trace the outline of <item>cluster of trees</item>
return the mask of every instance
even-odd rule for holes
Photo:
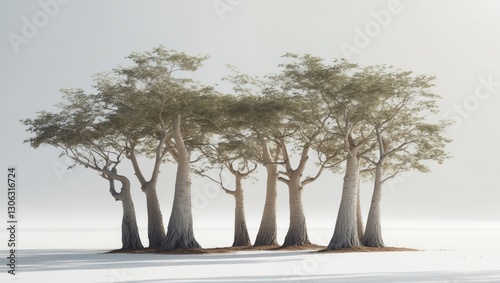
[[[400,173],[409,170],[428,171],[427,161],[443,162],[448,156],[444,149],[449,140],[442,136],[448,121],[431,120],[438,109],[437,96],[431,92],[433,78],[382,66],[361,67],[340,59],[327,65],[323,59],[309,55],[286,54],[279,72],[258,78],[235,72],[227,79],[233,86],[233,93],[225,94],[189,78],[189,73],[198,70],[207,57],[192,56],[159,46],[150,52],[133,53],[127,57],[132,64],[95,76],[95,93],[90,94],[78,89],[63,89],[64,102],[58,105],[59,112],[39,112],[36,118],[23,121],[31,135],[27,141],[34,147],[49,145],[59,148],[76,163],[96,171],[108,181],[111,196],[123,204],[122,235],[122,249],[143,248],[137,226],[134,205],[130,192],[131,182],[129,177],[119,174],[118,165],[128,159],[146,197],[147,205],[149,246],[165,250],[200,247],[194,236],[191,203],[191,174],[199,174],[219,183],[224,191],[233,196],[235,201],[235,223],[234,246],[251,244],[246,225],[242,181],[261,166],[267,172],[265,205],[259,230],[253,245],[277,245],[276,202],[278,181],[287,185],[289,195],[290,222],[283,246],[310,244],[302,203],[302,192],[307,185],[317,180],[325,169],[345,173],[341,201],[333,236],[328,248],[335,249],[364,245],[379,247],[384,245],[381,232],[380,203],[383,183]],[[163,162],[174,162],[177,166],[173,204],[166,232],[157,196],[157,182]],[[372,180],[374,185],[373,196],[365,230],[359,207],[359,185],[362,179]],[[208,172],[214,168],[227,171],[234,175],[234,188],[226,188],[219,177]],[[137,161],[141,155],[155,160],[152,168],[146,168]],[[303,176],[307,165],[317,169],[315,176]],[[310,154],[318,155],[316,165],[309,161]],[[115,182],[122,184],[120,190],[115,189]]]

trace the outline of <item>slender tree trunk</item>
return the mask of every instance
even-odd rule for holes
[[[163,217],[161,212],[156,190],[156,181],[147,182],[143,190],[146,196],[147,207],[148,223],[148,231],[149,247],[161,247],[165,238],[165,232],[163,222]]]
[[[233,247],[238,246],[247,246],[251,245],[246,222],[244,207],[244,199],[242,186],[241,182],[242,180],[242,176],[236,174],[236,188],[234,192],[235,202],[235,227],[234,236]]]
[[[335,227],[333,236],[327,248],[328,249],[338,249],[361,246],[361,243],[358,236],[357,223],[357,183],[359,170],[357,152],[356,150],[351,149],[351,152],[348,156],[344,181],[341,201]]]
[[[302,204],[302,189],[300,183],[300,176],[299,172],[295,172],[297,173],[292,174],[288,183],[289,193],[290,219],[289,229],[286,235],[283,247],[292,246],[298,246],[310,244],[310,242],[308,238],[306,222]]]
[[[381,228],[380,203],[381,203],[382,185],[381,179],[382,177],[382,164],[380,161],[376,166],[375,178],[374,185],[374,189],[371,204],[367,221],[366,232],[363,238],[363,243],[365,246],[376,247],[385,247],[382,237]]]
[[[360,179],[361,181],[361,177],[358,172],[357,191],[357,216],[357,224],[358,236],[361,242],[364,234],[364,228],[362,212],[361,208],[360,193]]]
[[[191,179],[190,156],[189,152],[183,141],[180,129],[181,119],[179,114],[174,121],[173,129],[177,152],[177,173],[176,178],[174,200],[166,237],[161,249],[166,250],[190,248],[200,248],[199,244],[194,237],[192,212],[191,191]]]
[[[156,189],[161,161],[160,153],[161,146],[164,142],[163,139],[158,147],[156,154],[155,167],[150,181],[146,181],[142,173],[135,154],[135,145],[131,146],[130,150],[127,156],[130,159],[133,166],[136,177],[141,184],[141,190],[145,193],[147,206],[148,226],[148,231],[149,247],[161,247],[162,244],[165,238],[165,233],[163,221],[163,217],[161,212]]]
[[[269,149],[266,141],[261,141],[267,176],[266,193],[266,197],[264,209],[259,229],[255,241],[254,246],[258,246],[277,245],[277,234],[276,211],[277,190],[278,170],[278,166],[272,162],[275,161],[271,159]]]

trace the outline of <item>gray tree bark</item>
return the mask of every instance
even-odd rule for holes
[[[297,171],[291,175],[288,183],[289,193],[290,219],[289,228],[285,238],[283,246],[285,247],[290,246],[298,246],[310,244],[307,231],[307,227],[304,213],[302,203],[302,189],[300,180],[301,174]]]
[[[308,155],[311,145],[310,143],[306,143],[303,147],[299,163],[297,167],[294,170],[291,165],[290,158],[285,142],[281,140],[281,146],[284,158],[285,172],[282,172],[289,178],[287,179],[280,177],[279,179],[287,184],[289,195],[290,219],[289,227],[283,246],[297,246],[310,244],[308,237],[305,217],[302,204],[302,196],[303,186],[307,183],[313,182],[315,178],[302,181],[302,175],[305,169],[308,159]]]
[[[357,198],[356,203],[357,201],[357,213],[356,211],[357,217],[357,224],[358,236],[361,242],[364,234],[364,227],[362,213],[360,197],[360,179],[361,181],[361,177],[358,172],[357,191]]]
[[[382,190],[382,170],[383,162],[379,161],[376,166],[375,178],[374,185],[374,189],[371,204],[367,221],[366,229],[365,234],[363,238],[363,245],[373,247],[383,247],[385,246],[382,238],[381,225],[380,207]]]
[[[143,248],[142,242],[141,242],[138,229],[135,212],[134,205],[131,197],[129,192],[128,196],[124,196],[122,200],[123,212],[124,210],[122,221],[122,249],[139,249]]]
[[[157,147],[155,163],[151,179],[147,182],[140,168],[135,153],[135,149],[133,145],[130,149],[128,156],[133,166],[135,174],[141,184],[141,190],[145,193],[147,206],[148,228],[149,247],[157,248],[161,246],[165,238],[165,232],[162,213],[160,207],[156,190],[157,183],[161,162],[161,146],[164,144],[162,140]]]
[[[233,194],[235,201],[235,227],[234,236],[233,247],[240,246],[247,246],[251,245],[246,222],[244,207],[244,200],[242,184],[242,180],[243,176],[241,175],[236,175],[236,188]]]
[[[177,173],[176,178],[174,200],[166,237],[160,250],[167,250],[191,248],[199,248],[201,247],[194,237],[192,212],[191,191],[191,180],[190,153],[183,140],[180,127],[181,123],[181,117],[177,114],[173,124],[173,132],[177,154],[176,158],[177,164]]]
[[[110,183],[110,194],[114,197],[116,201],[121,201],[122,203],[123,214],[121,227],[122,231],[122,249],[138,249],[143,248],[142,242],[141,242],[137,223],[136,218],[135,210],[130,191],[130,183],[127,177],[115,174],[117,173],[114,170],[113,174],[107,174],[107,178]],[[115,190],[114,181],[115,179],[119,181],[123,185],[119,193]]]
[[[338,249],[361,246],[361,243],[359,239],[357,225],[357,185],[359,169],[359,165],[356,148],[351,147],[350,152],[347,159],[346,172],[344,179],[341,201],[335,227],[333,236],[327,248],[328,249]]]
[[[156,181],[152,182],[147,182],[143,190],[146,196],[147,209],[148,223],[148,231],[149,247],[161,247],[165,238],[165,232],[163,222],[163,217],[161,212],[156,190]]]
[[[266,191],[266,196],[263,214],[258,232],[255,241],[254,246],[258,246],[277,245],[277,234],[276,211],[277,190],[278,170],[278,166],[272,157],[266,140],[261,138],[262,155],[267,174]]]

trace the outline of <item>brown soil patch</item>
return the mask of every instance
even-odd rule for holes
[[[326,250],[326,247],[321,245],[309,244],[310,245],[298,246],[292,246],[284,247],[276,245],[268,246],[253,246],[231,247],[203,248],[180,249],[164,251],[154,248],[149,248],[126,250],[119,249],[108,252],[109,253],[119,253],[142,254],[209,254],[230,253],[244,251],[287,251],[310,250],[311,252],[332,253],[341,253],[364,252],[382,252],[405,251],[419,251],[415,249],[392,247],[385,247],[381,248],[375,247],[357,247],[334,250]]]
[[[333,250],[329,250],[323,249],[318,252],[325,253],[344,253],[363,252],[384,252],[405,251],[420,251],[416,249],[407,248],[395,247],[369,247],[363,246],[361,247],[354,247],[341,249]]]

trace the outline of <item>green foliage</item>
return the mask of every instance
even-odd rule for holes
[[[200,84],[189,77],[189,73],[198,70],[208,57],[188,55],[159,46],[149,52],[133,53],[127,57],[129,64],[95,76],[95,94],[87,94],[80,90],[62,90],[64,102],[58,105],[58,113],[40,112],[36,118],[22,121],[32,135],[27,141],[35,148],[45,144],[64,149],[85,149],[87,153],[105,151],[119,153],[132,146],[137,153],[153,157],[168,150],[174,155],[175,142],[171,136],[175,117],[181,117],[181,126],[184,142],[191,150],[199,148],[210,166],[240,160],[262,161],[261,140],[279,145],[291,145],[291,152],[300,151],[305,147],[312,147],[318,154],[322,165],[328,164],[336,173],[341,169],[340,165],[354,146],[358,149],[357,154],[367,162],[374,164],[383,159],[385,172],[390,176],[406,170],[428,171],[428,161],[442,162],[449,157],[444,148],[449,141],[442,135],[450,122],[429,120],[439,109],[437,103],[439,96],[432,92],[434,78],[384,66],[361,67],[344,60],[337,60],[327,63],[321,58],[310,55],[286,54],[280,72],[260,78],[248,76],[237,72],[227,78],[234,86],[232,95],[219,94],[213,87]],[[276,149],[273,154],[279,154],[281,150]]]

